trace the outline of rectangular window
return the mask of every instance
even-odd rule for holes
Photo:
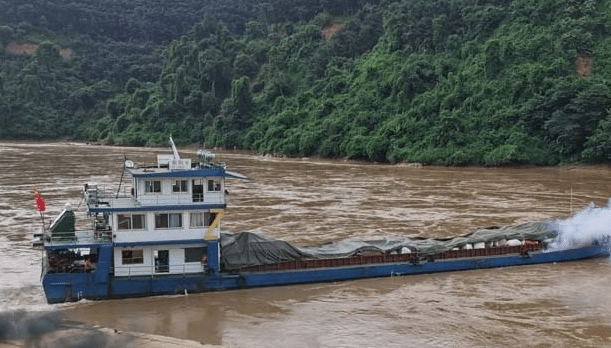
[[[160,214],[155,214],[155,229],[174,228],[182,228],[182,213],[162,213]]]
[[[132,228],[131,215],[123,215],[119,214],[118,217],[118,229],[121,230],[128,230]]]
[[[190,213],[190,228],[204,227],[204,213]]]
[[[190,228],[192,228],[209,227],[215,219],[217,215],[217,213],[204,212],[205,213],[190,213]]]
[[[192,262],[202,262],[202,257],[207,255],[206,254],[206,248],[204,247],[195,247],[191,248],[186,248],[184,249],[185,255],[185,263]]]
[[[186,180],[176,180],[174,184],[173,185],[173,192],[188,192],[188,181]]]
[[[145,215],[141,214],[133,214],[132,217],[132,229],[141,230],[145,229],[146,225],[145,221],[146,221]]]
[[[208,180],[208,191],[211,192],[216,192],[221,191],[221,184],[220,180],[216,179],[214,180]]]
[[[143,251],[144,250],[141,249],[137,250],[122,250],[122,263],[123,265],[136,264],[143,264]]]
[[[118,230],[141,230],[145,228],[145,215],[141,214],[118,214]]]
[[[168,214],[155,214],[155,228],[157,229],[164,228],[168,228],[169,225],[168,220]]]
[[[158,180],[145,180],[145,192],[150,193],[160,193],[161,191],[161,182]]]
[[[169,216],[169,227],[172,228],[178,228],[182,227],[182,214],[168,214]]]

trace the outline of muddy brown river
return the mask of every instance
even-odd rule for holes
[[[169,153],[169,149],[110,147],[79,144],[0,142],[0,313],[18,310],[56,312],[68,320],[125,330],[157,334],[234,347],[611,347],[611,264],[608,259],[448,273],[171,296],[47,305],[40,282],[41,251],[32,248],[33,234],[41,230],[41,217],[34,204],[34,192],[37,188],[48,204],[45,219],[54,218],[68,201],[82,215],[81,190],[86,181],[115,188],[120,178],[124,156],[136,162],[154,163],[156,153]],[[576,167],[513,169],[420,167],[414,166],[366,164],[344,161],[272,158],[241,152],[216,152],[229,169],[245,174],[249,180],[227,180],[228,206],[222,229],[233,232],[256,231],[300,245],[320,244],[348,238],[373,239],[391,235],[438,237],[464,234],[485,227],[551,219],[568,219],[592,203],[605,207],[611,195],[611,170],[605,167]],[[196,148],[180,148],[182,157],[195,157]]]

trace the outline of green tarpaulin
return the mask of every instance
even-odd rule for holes
[[[521,241],[525,240],[542,241],[555,237],[557,233],[548,221],[542,221],[498,228],[481,229],[466,235],[444,239],[434,239],[412,238],[404,236],[391,236],[377,240],[359,240],[349,239],[334,243],[317,246],[298,247],[284,241],[267,237],[261,234],[246,232],[232,234],[228,233],[221,233],[221,257],[224,267],[229,270],[246,267],[298,260],[349,257],[366,252],[404,252],[406,248],[424,257],[433,255],[456,248],[461,248],[468,244],[484,242],[498,242],[516,239]]]

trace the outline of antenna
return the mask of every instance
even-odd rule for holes
[[[119,185],[116,196],[117,200],[119,197],[119,195],[121,187],[122,181],[125,171],[127,165],[127,161],[128,161],[126,156],[124,153],[124,162],[122,171]]]
[[[180,157],[177,150],[172,138],[171,134],[170,137],[169,137],[172,149],[174,155],[174,159],[179,160],[180,158]]]

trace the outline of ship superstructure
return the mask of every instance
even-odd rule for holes
[[[225,163],[214,162],[214,155],[204,150],[199,150],[197,162],[181,158],[170,137],[173,153],[168,155],[157,155],[157,166],[139,167],[129,160],[125,160],[124,171],[130,182],[115,193],[96,184],[84,184],[83,195],[92,228],[85,230],[76,230],[73,211],[69,205],[43,234],[43,246],[45,250],[43,282],[48,299],[101,298],[129,293],[134,290],[121,287],[121,280],[158,279],[189,276],[198,276],[203,280],[207,273],[218,273],[220,260],[219,243],[221,223],[226,205],[225,178],[246,178],[240,174],[226,170]],[[174,291],[177,285],[170,280],[156,284],[160,291]],[[143,291],[142,296],[154,290],[150,285],[148,291]]]

